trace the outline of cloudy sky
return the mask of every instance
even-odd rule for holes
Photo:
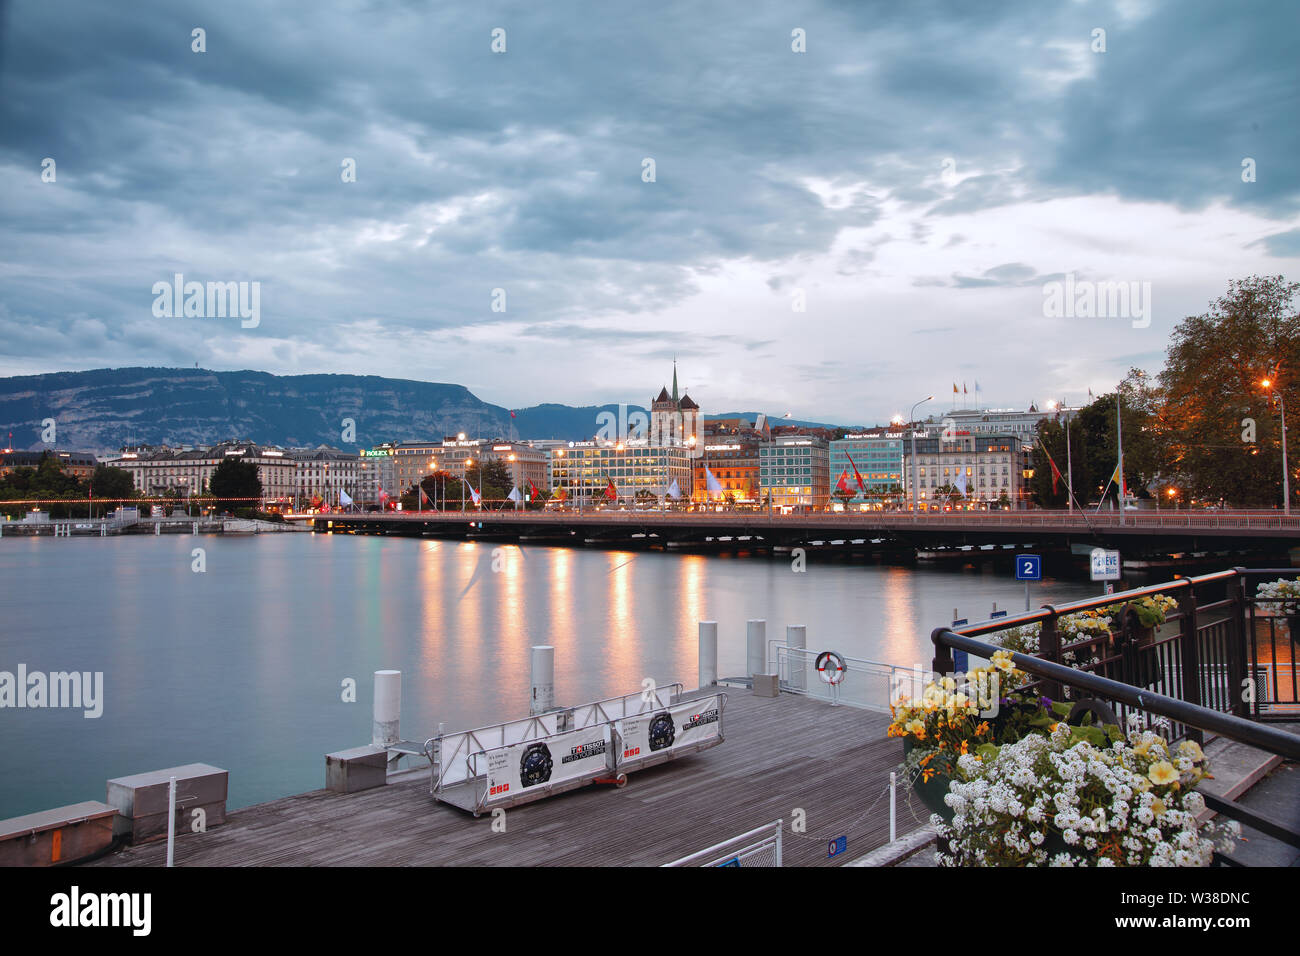
[[[1250,274],[1300,275],[1299,3],[1201,0],[706,3],[250,2],[0,0],[0,375],[131,365],[365,373],[463,384],[494,404],[645,402],[670,376],[672,359],[704,412],[750,408],[834,421],[882,421],[931,393],[947,408],[954,380],[996,408],[1108,390],[1130,366],[1159,369],[1171,327]],[[260,282],[260,320],[155,316],[153,285],[178,273],[188,281]],[[1078,283],[1133,282],[1150,289],[1150,317],[1051,315],[1044,287],[1070,273]]]

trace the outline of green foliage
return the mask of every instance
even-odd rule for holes
[[[130,472],[124,469],[100,465],[94,470],[90,482],[95,498],[124,499],[130,499],[136,496],[133,480]]]
[[[1158,425],[1166,437],[1170,468],[1187,484],[1188,498],[1221,499],[1241,507],[1276,507],[1281,499],[1281,444],[1280,411],[1260,383],[1266,377],[1274,380],[1288,406],[1300,409],[1300,317],[1293,303],[1300,286],[1279,276],[1231,281],[1228,293],[1216,301],[1205,315],[1188,317],[1174,329],[1165,369],[1160,376],[1165,408]],[[1242,441],[1243,418],[1255,421],[1256,442]],[[1293,469],[1300,451],[1289,427],[1289,452]],[[1293,476],[1293,494],[1299,489]]]
[[[260,498],[262,494],[262,486],[256,465],[233,458],[228,458],[220,463],[213,471],[210,483],[210,491],[219,501],[219,506],[227,508],[233,507],[241,509],[251,507],[253,502],[232,500],[243,498]]]

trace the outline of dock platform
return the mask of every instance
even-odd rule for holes
[[[174,864],[184,866],[659,866],[783,817],[786,866],[829,866],[861,856],[889,840],[888,777],[904,757],[900,740],[885,737],[889,716],[785,693],[769,699],[734,690],[725,709],[725,742],[711,749],[629,775],[626,788],[591,786],[505,811],[505,832],[494,832],[492,816],[477,818],[431,798],[427,769],[396,775],[384,787],[348,794],[319,790],[229,812],[226,824],[202,834],[178,834]],[[164,842],[127,848],[88,866],[163,866],[167,850]],[[898,836],[921,825],[908,810],[899,787]],[[795,808],[806,813],[806,833],[790,832]],[[847,852],[829,858],[828,843],[847,835]]]

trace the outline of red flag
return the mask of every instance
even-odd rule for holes
[[[848,452],[846,450],[846,455],[853,469],[856,482],[860,490],[865,493],[867,490],[864,481],[862,477],[856,468],[856,466]]]
[[[847,493],[851,493],[851,490],[848,485],[847,478],[847,471],[842,471],[836,486],[837,490]]]
[[[609,481],[604,493],[607,498],[611,500],[617,500],[618,494],[614,483],[611,478]]]
[[[535,499],[540,497],[540,492],[533,482],[530,477],[528,481],[531,497]]]
[[[511,419],[516,418],[516,414],[514,410],[510,410],[510,415]]]

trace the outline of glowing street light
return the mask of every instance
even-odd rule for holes
[[[1284,397],[1280,387],[1275,390],[1279,403],[1281,415],[1282,467],[1284,506],[1284,514],[1290,515],[1289,471],[1287,453],[1287,440]],[[1260,383],[1264,389],[1274,393],[1275,381],[1265,377]]]
[[[910,428],[911,436],[911,453],[913,469],[913,511],[915,515],[918,511],[919,506],[918,499],[918,467],[916,455],[915,428],[914,426]],[[918,406],[932,400],[935,396],[931,395],[913,405],[909,413],[909,422],[915,422],[915,411]]]

